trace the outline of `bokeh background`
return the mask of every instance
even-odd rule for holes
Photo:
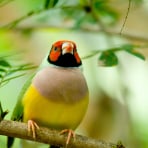
[[[31,63],[35,65],[39,65],[47,54],[53,42],[63,39],[73,40],[77,45],[78,50],[83,62],[83,71],[87,81],[90,92],[90,101],[87,113],[83,121],[76,132],[93,138],[115,143],[122,141],[123,146],[130,148],[148,148],[148,67],[147,58],[148,54],[147,50],[148,46],[148,0],[72,0],[4,0],[0,0],[0,58],[6,58],[6,61],[13,65],[18,65],[21,63]],[[12,80],[8,83],[0,86],[0,100],[4,109],[8,109],[9,113],[6,117],[6,119],[10,119],[17,97],[25,82],[35,69],[26,71],[26,75]],[[113,57],[106,57],[109,64],[105,63],[102,64],[99,57],[105,51],[116,49],[118,47],[117,51],[115,50]],[[128,53],[124,48],[119,48],[129,44],[137,48],[132,53]],[[0,135],[0,148],[6,148],[6,137]],[[18,140],[15,143],[14,148],[19,147]],[[145,60],[142,60],[144,55]],[[123,29],[121,33],[122,26]]]

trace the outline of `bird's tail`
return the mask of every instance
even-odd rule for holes
[[[14,138],[12,137],[8,137],[7,140],[7,148],[11,148],[14,141]]]
[[[58,146],[50,145],[50,148],[61,148]]]

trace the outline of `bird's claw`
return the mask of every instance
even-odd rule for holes
[[[71,138],[75,138],[75,134],[73,130],[69,129],[65,129],[61,131],[60,134],[63,134],[68,133],[67,139],[66,142],[66,147],[69,143]]]
[[[39,127],[36,122],[35,122],[32,120],[28,120],[28,133],[29,135],[32,134],[33,138],[36,139],[36,129],[39,129]]]

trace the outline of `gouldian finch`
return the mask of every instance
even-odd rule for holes
[[[74,136],[73,130],[75,130],[80,123],[84,116],[86,112],[88,106],[89,98],[89,94],[87,84],[84,76],[80,68],[82,64],[81,60],[78,54],[76,44],[72,41],[65,40],[61,40],[54,43],[52,46],[48,56],[47,57],[48,65],[43,68],[36,73],[33,77],[28,88],[28,83],[25,87],[22,94],[20,95],[12,116],[12,120],[20,120],[24,122],[28,123],[28,130],[32,132],[32,135],[35,139],[35,130],[41,126],[62,130],[62,133],[68,132],[68,136],[66,144],[68,144],[71,136]],[[8,147],[10,148],[13,142],[11,137],[8,140]]]

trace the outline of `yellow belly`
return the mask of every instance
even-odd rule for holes
[[[23,121],[26,122],[31,119],[35,121],[39,125],[48,127],[52,128],[61,129],[67,128],[74,129],[78,126],[82,119],[85,114],[88,104],[88,91],[83,99],[77,101],[77,102],[70,104],[69,102],[68,104],[61,102],[52,101],[48,98],[46,98],[40,95],[40,94],[33,85],[31,85],[24,96],[23,100],[24,110]]]

